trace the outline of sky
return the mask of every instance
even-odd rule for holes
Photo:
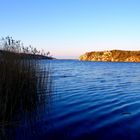
[[[15,40],[21,40],[26,45],[31,45],[39,49],[43,49],[46,51],[50,51],[53,56],[57,58],[66,59],[78,59],[79,56],[85,52],[117,49],[126,50],[140,50],[140,0],[0,0],[0,37],[12,36]]]

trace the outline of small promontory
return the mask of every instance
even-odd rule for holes
[[[100,51],[88,52],[82,55],[81,55],[79,59],[83,61],[100,61],[115,62],[140,62],[140,51],[133,51],[117,50],[109,50],[107,51]]]

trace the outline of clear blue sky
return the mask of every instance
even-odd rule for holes
[[[38,48],[42,48],[46,50],[50,51],[53,56],[59,58],[78,58],[82,54],[88,51],[103,50],[113,49],[136,50],[140,50],[140,0],[0,0],[0,36],[4,37],[8,35],[13,36],[14,39],[18,39],[22,40],[26,44],[30,44]]]

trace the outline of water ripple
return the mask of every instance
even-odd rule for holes
[[[52,104],[53,108],[51,111],[49,122],[53,124],[49,132],[45,131],[47,139],[85,139],[102,140],[106,139],[109,140],[116,139],[114,140],[123,139],[132,140],[136,140],[140,138],[140,133],[138,133],[140,128],[140,120],[139,122],[140,114],[140,76],[139,71],[140,67],[139,63],[120,63],[88,62],[82,62],[74,60],[69,61],[65,60],[55,60],[51,63],[53,63],[54,73],[57,73],[54,77],[55,87],[56,94],[60,95],[57,101]],[[47,124],[46,127],[50,127]],[[47,115],[46,118],[47,121]]]

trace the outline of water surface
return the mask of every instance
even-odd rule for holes
[[[96,62],[84,62],[76,60],[52,60],[51,63],[53,70],[52,70],[54,89],[53,93],[51,97],[51,104],[47,113],[43,115],[42,119],[37,125],[37,134],[34,139],[55,140],[75,139],[79,139],[106,140],[119,140],[123,139],[130,140],[140,140],[140,63],[130,63]],[[45,61],[42,62],[45,64]]]
[[[54,139],[90,139],[99,140],[124,139],[131,140],[140,139],[140,63],[123,63],[101,62],[85,62],[73,60],[69,61],[65,60],[56,60],[52,62],[53,70],[54,87],[54,92],[52,96],[52,103],[49,114],[45,117],[41,127],[42,132],[41,134],[42,140],[43,138]]]

